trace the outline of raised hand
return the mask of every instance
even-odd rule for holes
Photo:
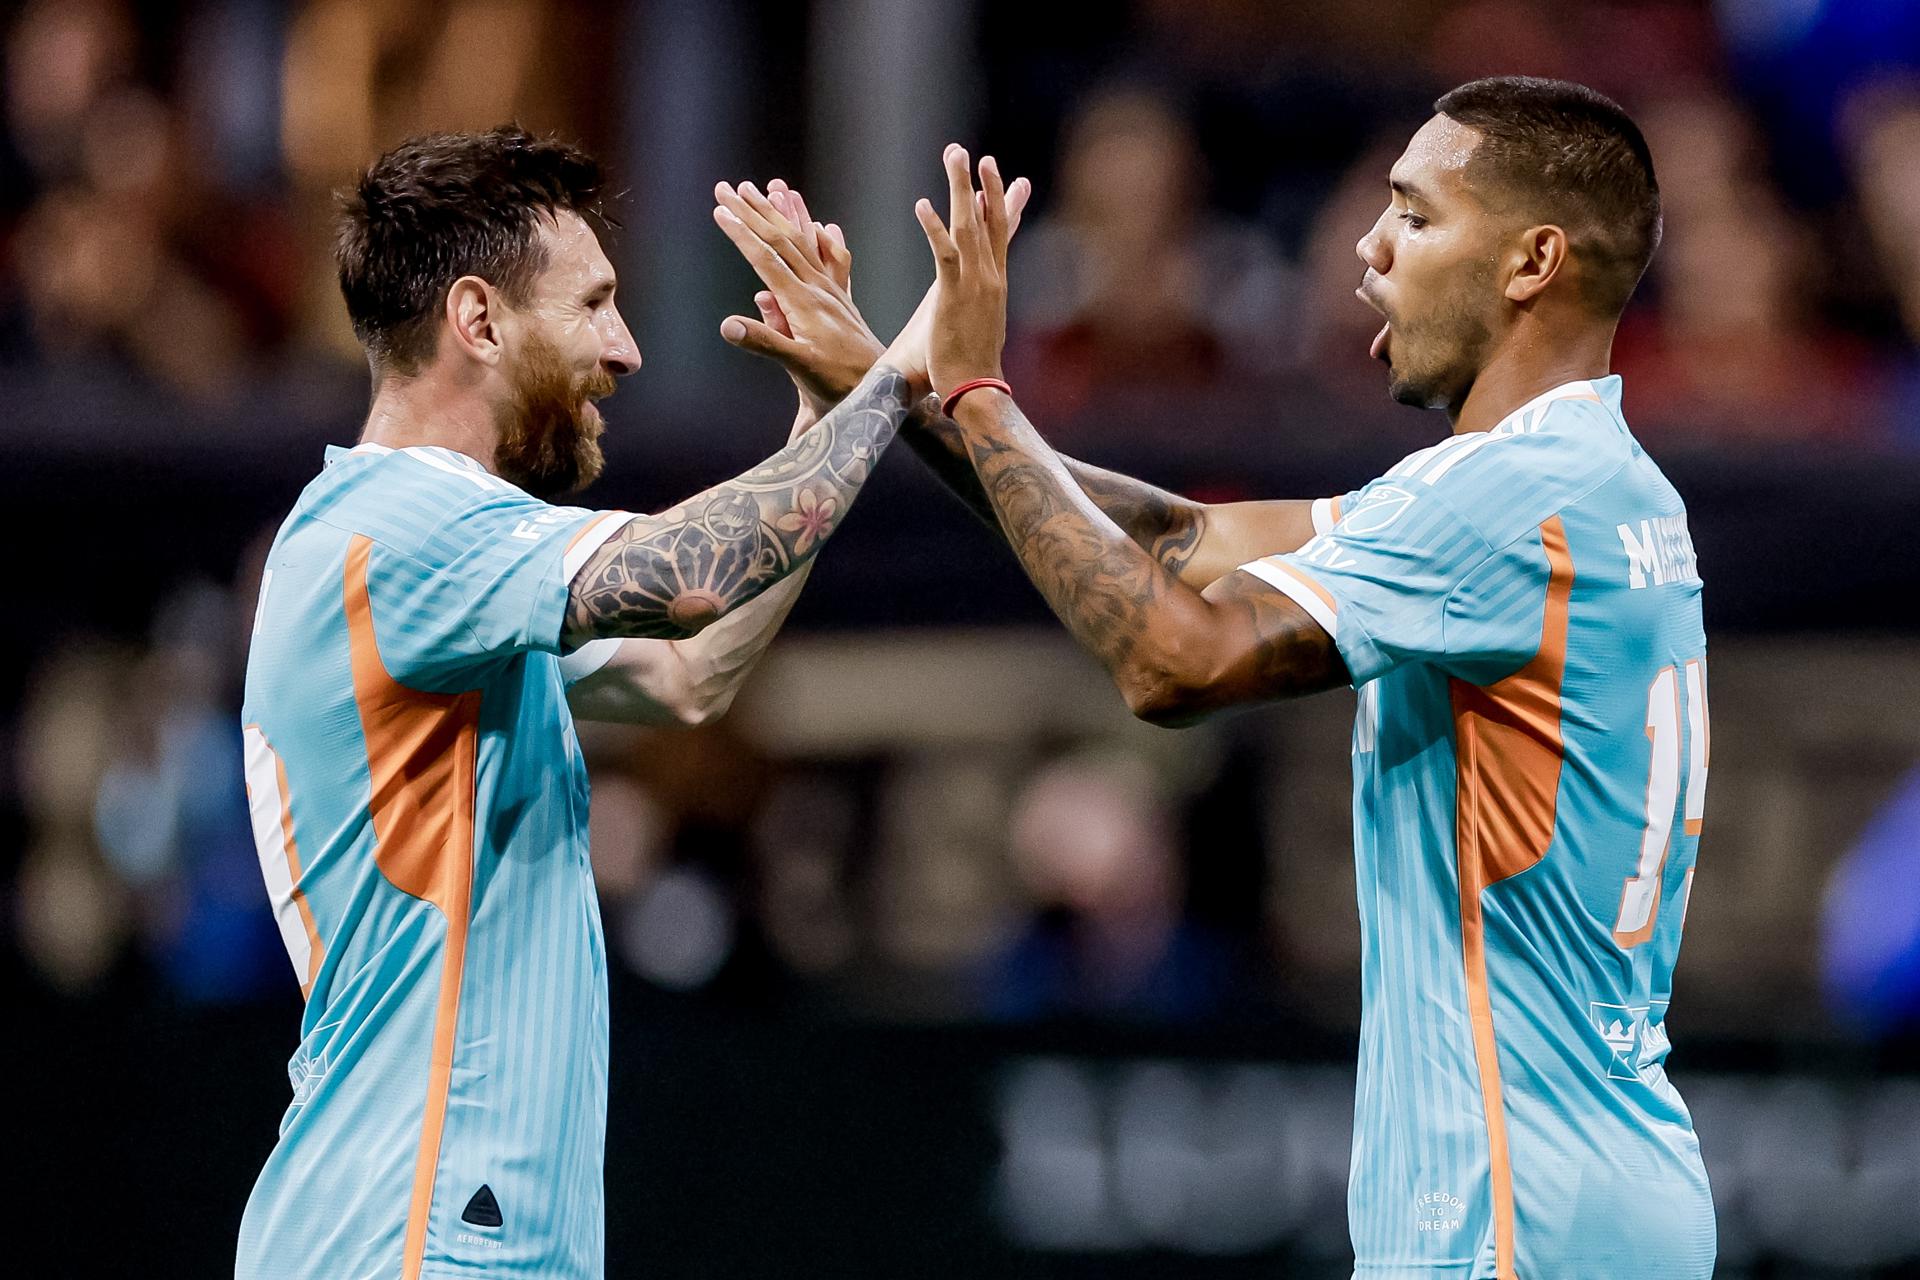
[[[944,395],[961,383],[981,378],[999,378],[1006,333],[1006,258],[1011,229],[1003,180],[993,156],[984,157],[979,166],[981,189],[974,189],[968,152],[955,143],[942,154],[950,189],[949,225],[943,223],[929,200],[921,199],[914,208],[936,261],[936,292],[929,295],[930,321],[926,352],[928,375],[935,390]]]
[[[775,359],[786,368],[810,408],[818,415],[838,402],[865,376],[884,349],[854,305],[850,291],[851,258],[840,230],[812,220],[800,196],[776,178],[764,195],[751,183],[716,185],[715,219],[768,287],[754,297],[761,318],[730,316],[721,324],[722,337],[733,345]]]
[[[851,254],[839,225],[814,220],[801,194],[775,178],[763,194],[750,184],[716,186],[715,219],[768,287],[754,296],[760,319],[734,315],[722,323],[722,336],[732,344],[779,361],[787,367],[808,404],[823,407],[864,375],[825,328],[817,335],[811,332],[816,319],[834,323],[859,314],[850,293]],[[886,354],[889,363],[925,391],[925,353],[937,288],[932,289]],[[1031,183],[1020,177],[1006,188],[1002,206],[1009,238],[1017,229],[1032,192]],[[822,287],[822,276],[841,297],[822,314],[803,308],[797,316],[788,316],[783,298],[803,297]],[[879,341],[869,332],[871,359],[882,354]]]

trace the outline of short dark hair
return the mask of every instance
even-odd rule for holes
[[[578,148],[506,125],[484,132],[434,134],[409,139],[378,158],[341,197],[335,251],[341,289],[353,327],[378,372],[412,373],[432,358],[437,341],[439,312],[449,287],[462,276],[475,275],[500,288],[512,302],[524,301],[526,288],[546,264],[538,236],[538,219],[569,211],[607,223],[599,205],[604,178],[598,162]]]
[[[1624,308],[1659,244],[1662,232],[1660,196],[1651,154],[1642,133],[1622,107],[1602,94],[1573,82],[1520,76],[1500,76],[1465,83],[1436,100],[1434,110],[1483,134],[1467,166],[1468,180],[1517,196],[1523,207],[1561,224],[1582,260],[1589,304],[1602,315],[1617,316]]]

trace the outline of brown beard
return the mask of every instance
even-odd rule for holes
[[[1420,408],[1447,408],[1462,401],[1485,361],[1493,332],[1481,308],[1492,290],[1493,262],[1474,262],[1457,286],[1441,297],[1432,311],[1416,320],[1395,321],[1394,346],[1389,348],[1389,395],[1399,403]]]
[[[498,474],[535,496],[546,500],[574,493],[594,482],[605,465],[599,440],[605,425],[588,403],[613,393],[615,377],[602,367],[583,377],[575,374],[555,345],[538,335],[529,334],[513,375],[513,395],[495,411],[500,438],[494,455]]]

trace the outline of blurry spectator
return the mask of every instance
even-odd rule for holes
[[[1810,434],[1862,437],[1878,433],[1882,416],[1876,365],[1866,344],[1823,323],[1818,306],[1822,254],[1837,250],[1820,245],[1766,181],[1766,160],[1755,127],[1737,104],[1717,90],[1704,89],[1663,101],[1639,113],[1661,178],[1666,234],[1650,271],[1649,299],[1630,307],[1615,346],[1615,367],[1625,378],[1631,413],[1651,428],[1684,428],[1701,433],[1796,440]]]
[[[8,34],[7,131],[32,199],[7,247],[13,294],[26,311],[26,335],[35,351],[56,358],[109,359],[129,364],[160,384],[201,399],[231,395],[249,363],[276,345],[285,332],[289,263],[282,224],[268,208],[233,203],[206,182],[183,114],[135,77],[140,61],[129,10],[112,0],[42,3],[23,8]]]
[[[1920,1028],[1920,774],[1919,770],[1908,777],[1847,855],[1835,865],[1823,909],[1823,978],[1829,998],[1841,1013],[1868,1032],[1883,1035]]]
[[[236,611],[224,590],[191,582],[161,605],[148,650],[81,649],[51,667],[34,682],[22,728],[23,786],[36,832],[20,885],[20,932],[27,959],[51,986],[77,992],[98,988],[124,961],[143,960],[173,995],[190,1001],[224,1003],[289,994],[294,988],[276,926],[261,887],[250,828],[231,673]]]
[[[119,650],[69,643],[30,681],[18,728],[20,791],[32,831],[15,890],[15,921],[21,950],[31,970],[52,989],[72,996],[97,991],[127,954],[132,929],[129,895],[94,846],[91,813],[96,786],[118,731],[116,713],[130,656]]]
[[[1920,158],[1920,77],[1877,85],[1863,92],[1850,104],[1846,120],[1847,149],[1853,182],[1874,258],[1875,275],[1883,280],[1897,311],[1905,342],[1896,355],[1899,365],[1890,397],[1894,426],[1908,444],[1920,447]]]
[[[133,695],[122,704],[93,805],[94,837],[107,862],[140,903],[139,927],[146,948],[176,994],[191,1000],[225,1002],[288,994],[291,971],[261,885],[250,823],[231,673],[232,637],[239,621],[226,593],[208,583],[189,583],[164,602],[155,623],[152,649],[128,674]]]
[[[442,0],[436,3],[388,3],[383,0],[308,0],[295,8],[287,33],[281,134],[299,248],[298,329],[301,342],[349,362],[362,359],[340,304],[331,255],[335,193],[375,156],[408,136],[429,132],[485,128],[519,119],[537,132],[559,129],[572,139],[589,136],[606,94],[580,92],[580,85],[605,84],[618,74],[608,60],[620,42],[607,38],[614,6],[593,2],[562,4],[549,0]]]
[[[1354,296],[1365,271],[1355,247],[1390,202],[1388,174],[1404,143],[1398,133],[1391,139],[1375,143],[1352,164],[1318,212],[1306,242],[1302,262],[1301,307],[1281,339],[1289,363],[1308,374],[1325,389],[1349,401],[1375,407],[1386,402],[1384,365],[1369,356],[1370,345],[1380,326],[1379,313]]]
[[[1206,171],[1191,128],[1166,101],[1142,89],[1112,89],[1090,98],[1068,125],[1057,175],[1058,195],[1046,219],[1022,234],[1016,252],[1016,345],[1009,359],[1050,415],[1071,413],[1097,393],[1148,388],[1192,388],[1272,366],[1275,334],[1289,300],[1289,270],[1258,229],[1234,222],[1206,208]]]
[[[768,763],[724,724],[679,731],[588,723],[581,726],[596,788],[590,818],[591,852],[610,952],[627,971],[668,992],[702,991],[737,1004],[762,1004],[779,992],[785,978],[754,909],[759,899],[755,878],[763,872],[750,854],[749,831],[767,786]]]
[[[604,71],[606,6],[529,0],[456,0],[392,5],[366,0],[310,0],[283,17],[275,4],[173,24],[142,24],[130,0],[31,0],[7,31],[4,179],[0,333],[15,356],[123,364],[170,390],[201,400],[226,398],[297,339],[307,347],[359,360],[338,301],[330,254],[333,194],[369,158],[409,133],[494,125],[515,117],[580,135],[602,101],[575,88]]]
[[[1017,870],[1036,906],[1035,914],[991,963],[984,1000],[989,1016],[1011,1021],[1074,1016],[1124,1020],[1186,1022],[1219,1013],[1233,993],[1233,965],[1225,943],[1185,919],[1185,891],[1171,819],[1145,764],[1133,757],[1084,756],[1066,759],[1040,771],[1017,802],[1010,837]]]

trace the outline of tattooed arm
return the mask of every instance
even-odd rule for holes
[[[569,647],[606,636],[686,637],[694,635],[805,565],[839,524],[899,426],[915,396],[906,377],[884,358],[847,398],[789,446],[756,467],[657,516],[635,516],[590,557],[573,578],[565,639]]]
[[[589,642],[562,660],[562,670],[574,678],[566,694],[574,717],[581,721],[694,727],[724,716],[797,600],[814,563],[810,561],[789,576],[691,638],[675,640],[649,638],[603,639]]]
[[[762,318],[734,317],[722,330],[731,343],[782,362],[805,393],[829,401],[854,383],[874,357],[849,340],[851,330],[867,331],[850,295],[851,254],[839,227],[814,221],[801,194],[776,179],[765,196],[750,184],[716,186],[716,219],[769,289],[757,297]],[[1297,549],[1314,535],[1310,502],[1277,501],[1205,506],[1126,476],[1063,457],[1077,483],[1130,537],[1191,585],[1202,587],[1255,557]],[[911,446],[952,491],[989,526],[996,524],[953,421],[939,414],[939,399],[930,397],[917,404],[901,430]],[[1032,188],[1018,178],[1004,195],[1008,238],[1016,230]],[[797,307],[791,330],[782,326],[782,310]],[[881,345],[867,333],[868,352],[877,353]]]
[[[1201,589],[1254,558],[1296,550],[1314,536],[1311,500],[1284,500],[1215,504],[1201,504],[1134,478],[1056,454],[1079,489],[1131,539],[1185,583]],[[959,426],[938,412],[938,399],[930,397],[915,408],[902,428],[903,439],[954,494],[989,526],[998,526],[996,516],[976,474]]]
[[[1022,567],[1075,638],[1107,667],[1135,715],[1158,724],[1179,725],[1239,704],[1323,691],[1349,682],[1348,673],[1331,637],[1298,604],[1249,574],[1229,572],[1200,591],[1124,532],[1084,491],[1010,398],[989,391],[963,399],[956,413],[980,486]]]
[[[982,490],[1021,565],[1078,641],[1105,664],[1136,714],[1159,723],[1180,723],[1244,702],[1315,692],[1346,682],[1349,676],[1332,638],[1294,601],[1247,573],[1231,573],[1199,592],[1141,547],[1090,499],[1007,394],[984,388],[961,400],[954,416]],[[984,200],[974,190],[966,151],[954,145],[943,157],[950,184],[950,231],[924,199],[915,208],[936,259],[938,295],[927,359],[931,382],[939,390],[998,375],[1005,336],[1007,231],[998,168],[989,156],[980,166]]]

